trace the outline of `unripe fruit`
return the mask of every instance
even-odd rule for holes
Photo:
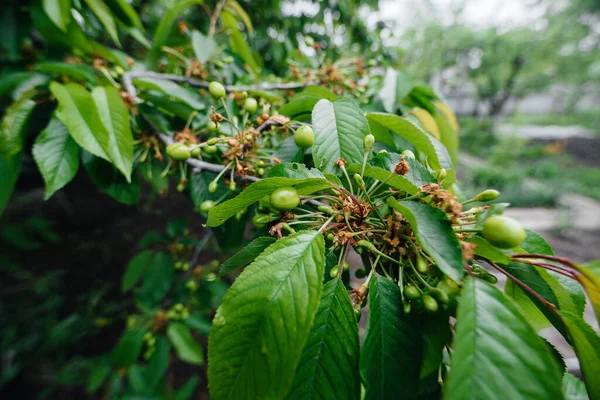
[[[499,216],[493,216],[486,220],[483,225],[482,236],[494,246],[507,249],[516,247],[526,239],[526,232],[518,221],[509,217]]]
[[[429,264],[425,258],[417,254],[416,265],[417,270],[420,274],[424,274],[428,272],[429,268]]]
[[[215,145],[208,145],[203,148],[206,153],[209,154],[213,154],[217,152],[218,150],[217,146]]]
[[[297,146],[304,149],[309,148],[314,144],[315,135],[313,129],[307,125],[303,125],[295,131],[294,136],[294,141]]]
[[[188,147],[182,143],[177,142],[171,144],[167,146],[166,150],[167,154],[173,159],[177,161],[183,161],[188,159],[191,155],[190,151]]]
[[[372,150],[375,142],[375,138],[374,135],[370,134],[369,134],[364,137],[363,144],[365,150]]]
[[[252,221],[254,225],[260,228],[260,227],[264,227],[264,225],[270,222],[270,217],[267,215],[262,214],[258,214],[253,217]]]
[[[284,187],[276,190],[271,194],[270,199],[272,206],[279,211],[283,211],[290,210],[296,207],[300,203],[300,199],[296,190],[292,187]]]
[[[200,209],[201,211],[206,213],[215,206],[215,202],[211,200],[207,200],[203,202],[202,202],[200,206]]]
[[[183,192],[185,189],[185,184],[180,183],[176,186],[176,190],[179,192]]]
[[[349,270],[349,263],[348,261],[344,261],[343,266],[343,270]]]
[[[215,181],[211,181],[208,186],[208,189],[209,193],[215,193],[217,191],[218,187],[218,183]]]
[[[263,167],[265,166],[265,162],[262,160],[258,160],[256,164],[259,167]]]
[[[196,157],[200,156],[201,152],[201,148],[199,147],[195,147],[195,148],[191,150],[191,156]]]
[[[212,97],[216,99],[220,99],[226,95],[226,92],[224,87],[221,83],[214,81],[209,83],[209,92]]]
[[[216,138],[210,138],[210,139],[206,141],[206,144],[210,146],[215,145],[218,143],[218,139]]]
[[[364,187],[365,183],[360,174],[356,173],[355,173],[353,177],[356,183],[360,188]]]
[[[421,294],[419,290],[415,287],[411,285],[407,285],[404,289],[404,293],[403,291],[405,297],[411,300],[413,300],[417,299],[421,297]]]
[[[447,175],[447,171],[445,168],[441,168],[436,174],[436,177],[438,181],[443,181]]]
[[[431,312],[436,312],[439,308],[438,302],[432,297],[428,295],[424,295],[422,298],[423,305],[426,311]]]
[[[336,278],[340,270],[339,265],[335,265],[335,266],[331,268],[330,273],[330,277],[332,278]]]
[[[251,114],[255,113],[257,109],[258,105],[257,100],[253,98],[247,98],[244,103],[244,109]]]
[[[475,201],[482,202],[487,202],[492,201],[498,198],[500,194],[501,193],[496,190],[492,189],[487,189],[478,194],[475,198]]]
[[[355,276],[357,279],[361,279],[365,278],[367,274],[366,270],[361,268],[355,271]]]
[[[210,132],[214,132],[218,130],[218,124],[213,121],[209,120],[207,124],[207,128]]]
[[[430,292],[431,295],[441,303],[444,304],[448,304],[450,300],[448,294],[444,291],[438,288],[434,289],[433,288]]]
[[[265,172],[264,168],[259,168],[257,170],[257,174],[260,176],[262,176],[266,173]]]
[[[405,150],[400,154],[404,155],[405,158],[409,158],[414,160],[415,158],[415,154],[410,150]]]
[[[237,186],[235,181],[231,181],[229,185],[230,192],[231,190],[232,192],[236,190],[236,186]]]

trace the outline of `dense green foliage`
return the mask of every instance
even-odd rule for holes
[[[359,19],[354,4],[342,1],[317,13],[337,22],[304,29],[305,18],[274,21],[268,11],[281,5],[274,0],[269,8],[228,0],[207,4],[199,0],[142,3],[137,10],[124,0],[40,1],[24,7],[11,3],[2,10],[5,22],[18,15],[23,26],[5,25],[10,34],[1,57],[10,62],[0,77],[0,93],[7,100],[0,135],[0,213],[14,205],[8,203],[30,155],[43,180],[45,200],[57,197],[84,172],[96,189],[120,203],[160,213],[152,200],[177,191],[189,198],[185,214],[204,223],[204,233],[190,231],[186,220],[168,220],[164,232],[150,231],[139,237],[136,254],[125,268],[119,285],[126,302],[104,305],[102,294],[91,293],[79,313],[60,320],[57,305],[42,296],[49,285],[41,285],[31,302],[41,302],[31,320],[21,315],[2,332],[3,362],[0,386],[7,385],[27,368],[42,372],[63,366],[50,385],[80,385],[90,394],[119,399],[198,398],[206,372],[211,399],[495,398],[501,392],[512,398],[600,398],[598,376],[600,338],[583,319],[584,289],[598,315],[600,308],[600,272],[596,262],[583,266],[555,256],[544,239],[502,215],[507,203],[491,203],[499,195],[492,190],[469,199],[462,196],[455,169],[460,160],[457,117],[429,85],[420,83],[395,65],[392,52],[368,60],[359,56],[379,51],[380,42]],[[107,353],[73,360],[53,360],[51,355],[72,341],[85,340],[85,327],[104,328],[111,317],[121,336]],[[553,325],[576,350],[585,383],[565,372],[563,358],[537,334],[540,327]],[[27,228],[53,242],[51,228],[32,218]],[[336,33],[352,44],[348,50],[324,39]],[[18,230],[2,230],[2,240],[18,244]],[[497,286],[498,278],[481,264],[509,278],[503,293]],[[368,304],[366,329],[361,347],[359,321]],[[354,253],[362,260],[363,269],[350,268],[348,260]],[[100,302],[107,318],[93,318]],[[26,353],[30,343],[41,347],[37,354]],[[38,332],[21,336],[31,322]],[[7,256],[7,270],[18,270]]]

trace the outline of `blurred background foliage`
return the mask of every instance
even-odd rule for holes
[[[415,82],[430,83],[459,114],[461,127],[461,172],[468,195],[491,186],[502,191],[502,199],[519,206],[554,206],[560,191],[579,193],[600,200],[600,16],[600,3],[596,0],[546,0],[491,2],[486,6],[505,18],[480,18],[476,0],[414,1],[297,0],[238,1],[251,21],[237,24],[258,66],[237,72],[238,81],[257,82],[290,75],[290,66],[301,64],[318,68],[327,60],[360,56],[376,65],[406,70]],[[115,345],[134,306],[132,298],[119,291],[124,266],[139,252],[137,241],[149,232],[160,239],[153,244],[155,251],[168,251],[170,245],[189,244],[201,224],[185,221],[186,200],[176,195],[134,208],[116,204],[111,198],[96,195],[93,186],[81,175],[67,188],[69,196],[58,195],[49,203],[41,203],[40,189],[43,184],[31,159],[26,158],[11,209],[0,219],[0,267],[3,277],[0,306],[0,392],[43,398],[79,398],[90,395],[107,380],[106,355]],[[117,15],[118,38],[87,5],[98,1],[74,0],[77,10],[67,35],[56,28],[44,12],[45,1],[6,0],[0,11],[0,107],[4,108],[26,91],[43,83],[47,77],[32,70],[35,62],[97,53],[117,64],[127,64],[127,56],[164,68],[140,29],[125,29],[122,19],[138,18],[146,33],[164,29],[165,45],[175,49],[188,39],[176,33],[188,26],[206,34],[216,2],[164,0],[107,0],[108,8],[125,1],[131,3],[136,15]],[[202,367],[195,369],[175,363],[169,370],[170,380],[180,390],[171,392],[173,399],[205,393],[206,383]],[[203,334],[224,290],[220,282],[206,281],[201,289],[205,310],[195,317],[193,329]],[[550,135],[519,135],[525,126],[578,128],[583,134],[567,138]],[[216,268],[208,257],[197,261],[208,274]],[[124,370],[110,380],[113,386],[123,385]],[[220,43],[229,40],[222,30],[215,34]]]

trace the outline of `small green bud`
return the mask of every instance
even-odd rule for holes
[[[330,271],[330,277],[332,278],[336,278],[338,275],[340,269],[339,265],[336,265],[332,267]]]
[[[432,297],[428,295],[424,295],[422,298],[423,305],[426,311],[431,312],[436,312],[439,308],[438,302]]]
[[[306,46],[311,47],[313,47],[315,42],[312,36],[304,36],[304,41]]]
[[[208,281],[215,281],[217,279],[217,275],[213,272],[210,272],[205,275],[205,280]]]
[[[326,239],[329,241],[333,241],[334,240],[334,236],[333,233],[329,233],[326,235]]]
[[[368,250],[372,250],[375,249],[375,246],[370,242],[366,240],[359,240],[358,242],[358,246],[364,248]]]
[[[487,189],[478,194],[475,198],[475,201],[482,202],[487,202],[492,201],[498,198],[500,194],[500,192],[496,190],[492,189]]]
[[[233,192],[235,191],[237,186],[235,181],[231,181],[229,185],[229,190]]]
[[[414,300],[419,298],[421,297],[421,293],[420,292],[416,287],[411,285],[408,285],[404,287],[404,293],[403,291],[404,296],[410,300]]]
[[[411,308],[411,303],[409,302],[404,302],[403,305],[403,310],[405,314],[410,314]]]
[[[196,147],[192,149],[190,153],[192,155],[190,156],[196,157],[200,156],[201,152],[201,148],[200,147]]]
[[[441,168],[436,174],[436,179],[439,181],[443,181],[447,175],[447,172],[445,168]]]
[[[415,154],[410,150],[405,150],[400,154],[404,155],[405,158],[409,158],[414,160],[415,158]]]
[[[248,93],[247,91],[243,91],[241,94],[241,95],[244,100],[248,98]]]
[[[444,304],[448,304],[450,300],[448,294],[444,291],[438,288],[437,288],[430,290],[430,294],[441,303]]]
[[[253,217],[252,221],[254,225],[258,227],[262,227],[266,224],[270,222],[271,220],[270,216],[265,214],[258,214]]]
[[[363,179],[360,174],[356,173],[355,173],[353,177],[357,185],[361,188],[363,188],[365,184]]]
[[[185,309],[181,312],[181,318],[182,320],[186,320],[188,319],[190,315],[189,310]]]
[[[200,209],[201,211],[206,213],[215,206],[215,202],[211,200],[207,200],[203,202],[202,202],[200,206]]]
[[[208,186],[208,189],[209,193],[215,193],[217,191],[218,187],[218,182],[216,181],[211,181]]]
[[[264,168],[259,168],[257,170],[257,174],[260,176],[262,176],[266,173],[265,172]]]
[[[251,141],[255,138],[250,134],[249,134],[245,136],[246,141]]]
[[[252,114],[256,112],[258,105],[257,100],[253,98],[247,98],[244,103],[244,108],[248,113]]]
[[[173,309],[179,312],[183,310],[184,308],[183,304],[179,303],[178,303],[174,305]]]
[[[152,333],[150,332],[146,332],[143,336],[143,340],[147,342],[148,341],[153,337]]]
[[[420,274],[424,274],[428,272],[429,270],[429,264],[425,258],[420,255],[417,255],[416,262],[416,266],[417,270]]]
[[[176,186],[176,190],[179,192],[183,192],[185,189],[185,184],[181,183],[180,183]]]
[[[209,154],[215,154],[218,150],[218,149],[216,145],[208,145],[203,148],[206,153]]]
[[[183,264],[182,265],[182,270],[184,271],[188,271],[190,268],[190,264],[191,263],[187,262]]]
[[[218,124],[216,122],[209,120],[207,124],[207,129],[211,132],[216,132],[218,129]]]
[[[370,134],[369,134],[364,137],[363,144],[365,150],[372,150],[375,142],[375,138],[374,135]]]
[[[336,213],[331,207],[322,205],[317,207],[318,211],[319,211],[326,214],[331,215],[335,214]]]
[[[212,97],[216,99],[220,99],[226,95],[226,91],[224,87],[221,83],[214,81],[209,83],[209,92]]]
[[[147,340],[147,346],[150,347],[154,347],[156,343],[156,339],[155,337],[151,337],[151,338]]]
[[[258,160],[256,164],[259,167],[263,167],[265,166],[265,162],[262,160]]]
[[[211,138],[209,139],[208,139],[206,143],[208,144],[206,145],[212,146],[217,144],[218,142],[218,138]]]

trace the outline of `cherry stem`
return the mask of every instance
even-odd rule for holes
[[[543,259],[557,262],[577,271],[579,270],[577,266],[571,261],[569,259],[541,254],[513,254],[511,258],[516,259],[528,258],[535,259]]]
[[[495,263],[490,260],[486,259],[486,262],[509,278],[523,289],[529,293],[549,308],[556,313],[556,307],[551,303],[544,298],[538,293],[526,284],[504,269],[499,266]]]
[[[576,276],[573,270],[567,269],[563,266],[545,263],[538,263],[528,260],[520,260],[520,262],[530,265],[535,266],[549,270],[563,275],[572,279],[576,279]]]

